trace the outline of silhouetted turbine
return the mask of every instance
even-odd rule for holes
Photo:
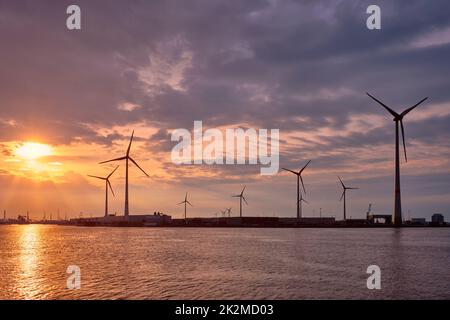
[[[302,202],[306,202],[304,203],[309,204],[308,201],[307,201],[304,199],[302,194],[300,193],[299,205],[300,209],[300,217],[302,217]]]
[[[242,219],[242,200],[244,200],[245,204],[248,205],[248,203],[243,195],[246,187],[245,185],[244,187],[239,195],[234,195],[231,197],[239,197],[240,201],[240,216]]]
[[[305,193],[306,195],[306,190],[304,185],[303,180],[301,175],[305,169],[309,164],[311,161],[310,159],[303,168],[297,172],[294,171],[289,169],[283,168],[281,169],[290,172],[296,175],[297,177],[297,218],[299,218],[301,217],[300,206],[300,187],[299,189],[300,181],[301,181],[302,186]]]
[[[188,195],[187,191],[185,197],[184,201],[181,202],[176,205],[179,205],[184,204],[184,215],[185,223],[187,223],[187,204],[191,205],[189,206],[194,206],[188,201],[187,197]]]
[[[401,130],[405,160],[407,163],[407,158],[406,149],[403,119],[407,114],[423,102],[429,98],[427,97],[423,99],[411,107],[399,114],[390,108],[382,102],[368,93],[366,94],[382,106],[394,117],[392,121],[395,121],[395,132],[396,134],[395,139],[396,143],[395,152],[395,197],[394,214],[393,218],[395,226],[401,226],[402,222],[401,192],[400,187],[400,159],[399,152],[400,154],[399,137],[399,125]]]
[[[355,190],[360,188],[348,187],[346,187],[339,176],[338,177],[338,178],[342,186],[343,190],[343,192],[340,199],[341,202],[343,197],[344,199],[344,211],[343,213],[344,221],[346,221],[346,191],[349,190]]]
[[[125,169],[126,167],[125,186],[125,200],[124,213],[125,217],[128,217],[129,213],[129,195],[128,188],[129,182],[128,184],[129,179],[128,172],[128,162],[130,161],[137,167],[148,177],[149,177],[147,173],[130,157],[130,151],[134,135],[134,130],[133,130],[127,151],[125,156],[118,158],[101,162],[99,163],[102,164],[110,162],[125,160],[126,164]]]
[[[111,185],[109,178],[113,175],[119,166],[116,166],[114,170],[106,177],[102,177],[91,175],[87,175],[90,177],[102,180],[106,181],[105,182],[105,217],[109,216],[108,215],[108,187],[109,187],[114,197],[115,195]]]

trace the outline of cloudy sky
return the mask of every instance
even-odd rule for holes
[[[398,112],[429,96],[428,100],[405,118],[408,164],[402,158],[403,217],[430,217],[432,213],[441,212],[450,220],[450,62],[450,3],[446,0],[422,1],[377,1],[382,13],[382,29],[373,31],[366,28],[366,9],[373,1],[192,0],[188,1],[0,1],[0,206],[12,216],[29,210],[32,217],[41,218],[44,211],[74,216],[101,215],[103,211],[103,183],[89,178],[87,174],[106,175],[115,165],[98,165],[100,161],[123,155],[132,129],[136,137],[132,150],[133,156],[150,175],[147,179],[135,168],[131,168],[130,212],[138,214],[162,211],[180,218],[183,209],[176,205],[188,190],[193,205],[191,215],[209,216],[226,207],[233,207],[234,214],[238,213],[238,202],[230,196],[246,185],[249,204],[243,214],[255,216],[295,216],[296,176],[282,172],[273,176],[260,176],[258,166],[177,166],[171,163],[170,151],[176,143],[170,141],[170,134],[176,127],[192,130],[194,120],[202,120],[205,128],[263,128],[280,130],[280,166],[296,169],[313,159],[304,176],[309,204],[304,209],[304,216],[318,216],[321,207],[324,215],[343,218],[337,174],[350,185],[361,188],[349,194],[349,217],[362,218],[371,202],[376,213],[391,213],[393,205],[394,141],[394,124],[390,115],[365,95],[368,90]],[[111,179],[117,196],[110,201],[111,212],[123,213],[124,164]],[[66,6],[75,3],[81,7],[82,30],[70,31],[66,28]]]

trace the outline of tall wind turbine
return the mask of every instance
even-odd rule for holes
[[[243,196],[246,186],[244,186],[244,187],[239,195],[234,195],[231,197],[238,197],[240,200],[240,216],[242,219],[242,200],[244,200],[245,204],[248,205],[248,204],[244,196]]]
[[[113,175],[119,166],[116,166],[114,170],[106,177],[102,177],[91,175],[87,175],[90,177],[98,179],[105,181],[105,217],[109,216],[108,215],[108,187],[109,187],[114,197],[115,195],[111,185],[109,178]]]
[[[301,182],[303,189],[306,195],[306,190],[303,181],[302,176],[301,176],[306,167],[308,166],[311,161],[310,159],[303,168],[297,172],[289,169],[283,168],[281,169],[290,172],[296,175],[297,177],[297,218],[299,218],[301,217],[300,206],[300,182]]]
[[[309,204],[308,201],[307,201],[304,199],[302,194],[300,194],[299,204],[300,210],[300,217],[302,217],[302,202],[306,202],[304,203]]]
[[[187,196],[188,198],[188,194],[187,191],[185,197],[184,201],[181,202],[176,205],[179,205],[184,204],[184,214],[185,224],[187,221],[187,204],[191,205],[189,206],[194,206],[188,201]]]
[[[342,186],[343,190],[343,192],[341,196],[340,200],[341,202],[343,197],[344,201],[344,214],[343,212],[344,221],[346,221],[346,191],[349,190],[355,190],[360,188],[350,187],[345,186],[343,182],[339,176],[338,177],[338,178]]]
[[[404,129],[403,120],[404,116],[406,115],[415,108],[423,102],[429,98],[426,97],[411,107],[405,110],[399,114],[390,108],[382,102],[368,93],[366,94],[382,106],[394,117],[393,120],[395,123],[395,139],[396,143],[395,152],[395,199],[394,214],[393,218],[395,226],[401,226],[402,222],[401,194],[400,187],[400,161],[399,130],[399,126],[401,129],[405,159],[407,163],[407,158],[406,149]]]
[[[118,158],[101,162],[99,163],[102,164],[110,162],[125,160],[126,164],[125,166],[126,170],[125,187],[125,200],[124,213],[125,217],[129,217],[129,194],[128,190],[129,182],[128,184],[129,178],[128,172],[129,167],[128,164],[130,160],[136,167],[138,167],[148,178],[149,176],[137,163],[134,159],[130,157],[130,151],[134,135],[134,130],[133,130],[127,151],[125,156]]]

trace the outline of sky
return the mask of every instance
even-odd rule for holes
[[[364,218],[370,202],[375,213],[391,215],[394,201],[394,123],[391,116],[364,93],[368,91],[400,113],[425,97],[429,99],[405,117],[408,162],[401,160],[403,217],[430,217],[434,213],[443,213],[450,221],[450,62],[450,3],[446,0],[424,1],[376,1],[381,9],[381,30],[368,30],[366,9],[374,1],[204,0],[180,1],[0,1],[0,208],[12,217],[29,211],[31,218],[40,219],[44,213],[72,217],[102,215],[104,210],[104,183],[86,175],[107,175],[117,164],[100,165],[99,161],[124,156],[132,130],[136,132],[131,154],[150,177],[146,177],[135,167],[130,166],[130,210],[133,215],[162,211],[176,218],[183,215],[183,207],[177,205],[188,191],[192,206],[187,213],[192,216],[212,216],[227,207],[232,207],[232,215],[238,214],[238,199],[230,197],[245,185],[249,205],[244,207],[244,216],[296,216],[296,177],[286,171],[270,176],[261,176],[257,165],[177,165],[171,162],[171,151],[177,142],[171,141],[171,132],[178,128],[193,129],[194,120],[202,120],[204,128],[263,128],[280,130],[280,166],[296,170],[312,159],[304,174],[307,204],[303,209],[303,216],[332,216],[342,220],[341,191],[337,175],[347,184],[361,189],[349,192],[347,217]],[[123,162],[111,180],[116,195],[110,201],[110,213],[123,214],[125,172]],[[66,7],[76,3],[81,9],[81,30],[67,30],[66,25]]]

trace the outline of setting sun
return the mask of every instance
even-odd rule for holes
[[[15,150],[15,154],[20,157],[28,160],[32,160],[46,156],[48,156],[52,154],[52,150],[51,146],[45,144],[30,142],[26,142]]]

